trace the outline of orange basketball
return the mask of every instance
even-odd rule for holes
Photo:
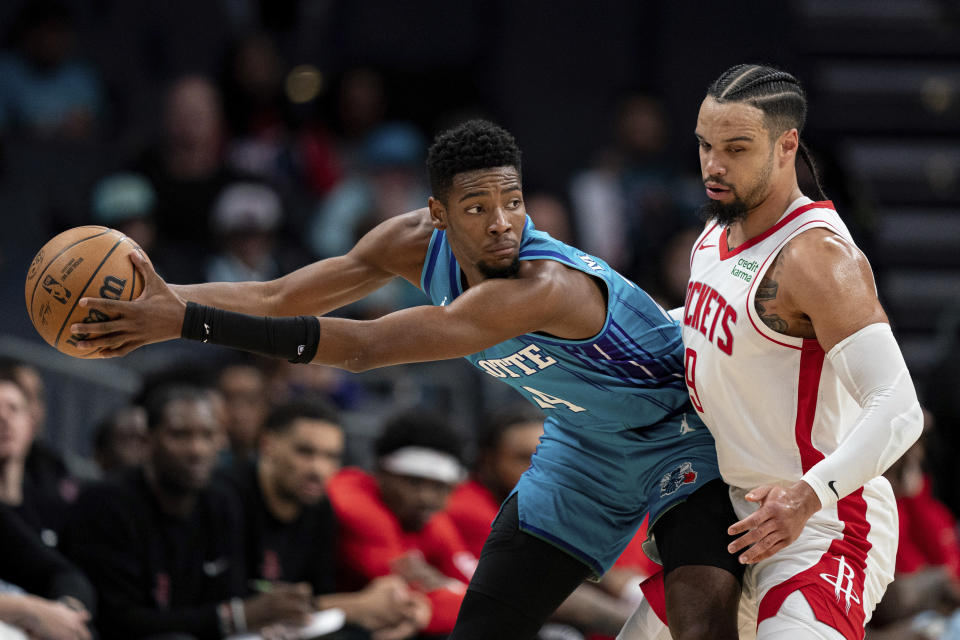
[[[47,342],[63,353],[80,358],[91,357],[97,350],[78,350],[75,344],[86,336],[70,334],[70,325],[80,322],[96,322],[108,320],[108,315],[95,309],[78,307],[78,301],[84,297],[97,297],[121,300],[131,300],[139,296],[143,288],[143,283],[128,256],[133,251],[143,252],[137,244],[119,231],[100,226],[82,226],[62,232],[44,245],[36,255],[28,270],[25,287],[26,306],[34,327]]]

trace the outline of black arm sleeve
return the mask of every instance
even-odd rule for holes
[[[320,333],[319,320],[313,316],[282,317],[278,318],[249,315],[188,302],[186,308],[181,334],[182,338],[215,344],[275,358],[281,358],[297,364],[309,364],[316,355]]]
[[[0,550],[0,578],[36,595],[51,599],[69,596],[81,602],[90,612],[94,612],[96,603],[93,586],[82,573],[58,552],[44,545],[37,536],[12,509],[5,505],[0,505]]]

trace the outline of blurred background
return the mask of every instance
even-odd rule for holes
[[[469,116],[487,116],[513,132],[523,149],[526,207],[541,229],[604,258],[671,307],[682,303],[688,250],[701,225],[695,213],[702,197],[693,127],[706,86],[725,68],[739,62],[766,62],[789,69],[807,85],[811,107],[805,137],[819,163],[827,193],[873,263],[880,292],[924,400],[939,424],[934,452],[949,467],[958,447],[960,284],[960,4],[955,0],[804,0],[728,3],[492,0],[394,2],[326,0],[6,0],[0,4],[0,250],[1,355],[25,361],[41,372],[46,415],[42,438],[67,455],[88,456],[93,428],[105,415],[128,404],[151,378],[172,377],[217,384],[255,427],[265,404],[306,391],[323,394],[345,411],[349,461],[362,461],[374,428],[388,412],[423,403],[442,411],[470,438],[485,411],[515,398],[461,361],[405,366],[362,374],[244,360],[216,348],[174,343],[145,348],[122,360],[82,362],[61,355],[43,343],[30,324],[20,292],[32,255],[55,233],[84,223],[118,228],[140,242],[170,282],[270,279],[317,259],[342,253],[379,220],[426,204],[425,151],[435,133]],[[342,312],[350,317],[369,317],[426,300],[415,288],[399,283]],[[941,477],[942,493],[957,510],[956,470]],[[230,363],[247,373],[223,381],[222,368]]]

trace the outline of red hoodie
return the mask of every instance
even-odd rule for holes
[[[449,517],[443,512],[435,514],[419,532],[404,531],[396,517],[384,503],[376,479],[360,469],[348,468],[338,473],[328,484],[327,490],[339,523],[338,546],[344,588],[353,589],[361,588],[374,578],[390,574],[395,560],[412,552],[420,554],[426,562],[451,579],[445,586],[426,593],[433,608],[431,620],[423,632],[430,634],[446,634],[452,630],[468,583],[476,564],[476,558],[467,548]]]

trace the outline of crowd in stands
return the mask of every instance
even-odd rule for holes
[[[364,380],[330,369],[224,358],[198,350],[195,361],[167,371],[171,357],[130,361],[147,380],[139,397],[104,418],[88,419],[90,458],[54,447],[44,438],[46,399],[42,372],[22,361],[0,361],[0,639],[203,640],[257,632],[268,638],[440,638],[449,631],[491,523],[525,467],[542,433],[542,414],[510,405],[489,415],[453,416],[431,409],[369,412],[379,434],[360,452],[337,411],[364,412]],[[287,15],[296,2],[199,3],[197,24],[178,24],[184,31],[223,21],[216,37],[190,39],[186,52],[203,48],[203,65],[184,63],[174,35],[153,33],[147,17],[137,22],[130,61],[80,48],[78,16],[56,0],[24,0],[8,17],[0,58],[0,140],[8,166],[0,166],[0,199],[12,194],[9,149],[49,149],[52,162],[66,149],[95,149],[92,165],[68,170],[78,183],[36,190],[30,219],[0,239],[0,262],[23,245],[31,252],[64,227],[95,223],[119,229],[144,247],[162,276],[172,282],[267,280],[349,249],[362,234],[389,216],[424,206],[429,195],[423,163],[430,135],[449,123],[403,112],[392,103],[389,82],[379,70],[357,65],[327,75],[301,61],[295,22]],[[668,153],[667,115],[655,95],[629,93],[610,116],[614,134],[572,178],[566,193],[525,185],[527,209],[538,228],[603,257],[671,309],[684,302],[690,248],[702,225],[697,216],[700,178],[675,168]],[[896,579],[875,616],[868,639],[960,637],[960,547],[957,540],[956,425],[960,420],[954,384],[934,408],[947,407],[924,441],[950,443],[924,452],[922,442],[887,474],[897,491],[901,533]],[[645,526],[602,582],[582,584],[541,632],[543,638],[613,637],[642,596],[638,584],[656,568],[642,552]],[[427,300],[419,290],[400,280],[342,312],[365,319]],[[114,14],[97,16],[107,25],[125,20],[134,3],[87,3]],[[942,487],[932,487],[928,456],[941,467]],[[230,7],[226,16],[208,15],[214,5]]]
[[[0,489],[0,625],[0,638],[16,638],[19,630],[39,638],[204,640],[257,632],[266,637],[383,638],[440,638],[449,632],[499,503],[512,489],[542,435],[542,414],[529,406],[513,407],[491,416],[468,472],[465,438],[448,419],[422,407],[387,418],[373,444],[372,468],[343,467],[346,436],[335,407],[317,395],[274,403],[265,392],[268,376],[252,362],[226,365],[207,385],[179,381],[177,376],[159,376],[134,404],[112,414],[94,430],[95,459],[69,467],[62,455],[43,446],[37,436],[45,404],[42,388],[32,402],[24,380],[40,381],[35,368],[13,360],[0,363]],[[598,584],[585,584],[563,604],[541,638],[613,637],[640,598],[638,586],[653,566],[638,548],[646,533],[642,529],[615,569]],[[316,635],[294,635],[302,627],[313,629]]]

